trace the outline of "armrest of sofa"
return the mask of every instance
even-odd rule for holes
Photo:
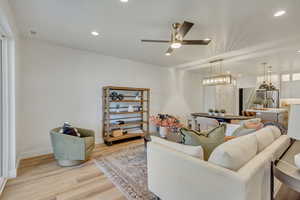
[[[160,198],[166,200],[180,200],[184,199],[193,200],[205,199],[214,200],[245,200],[245,185],[243,181],[236,172],[211,164],[207,162],[187,155],[169,148],[163,145],[154,142],[150,142],[147,147],[148,185],[149,189]]]

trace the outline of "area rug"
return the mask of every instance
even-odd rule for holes
[[[125,147],[124,148],[114,152],[102,155],[96,158],[95,162],[98,167],[114,184],[126,197],[129,200],[152,200],[156,197],[148,190],[147,177],[147,168],[146,153],[145,148],[143,144],[138,145],[133,145]]]

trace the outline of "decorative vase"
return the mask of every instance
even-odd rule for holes
[[[164,138],[167,136],[167,131],[168,133],[167,129],[168,131],[167,127],[163,127],[161,126],[159,130],[160,136]]]
[[[133,105],[129,105],[128,108],[128,112],[134,112],[134,106]]]

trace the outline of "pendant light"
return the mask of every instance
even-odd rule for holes
[[[231,84],[232,82],[232,76],[229,74],[224,74],[222,68],[223,67],[222,65],[223,59],[217,59],[219,60],[214,60],[208,63],[212,64],[211,65],[211,74],[210,76],[203,79],[203,82],[202,80],[203,85],[208,86],[224,85]],[[219,62],[219,70],[220,72],[215,75],[213,73],[213,64]]]
[[[262,64],[264,68],[264,78],[263,82],[259,87],[259,89],[263,89],[268,90],[269,89],[269,85],[267,83],[267,79],[266,81],[267,77],[266,70],[267,63],[263,62],[265,63],[262,63]]]

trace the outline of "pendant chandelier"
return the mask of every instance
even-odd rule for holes
[[[224,74],[222,71],[222,63],[223,59],[217,59],[219,60],[214,60],[210,62],[211,66],[211,74],[210,76],[203,79],[202,84],[205,86],[209,86],[224,85],[231,84],[232,82],[232,76],[229,74]],[[213,64],[217,62],[219,62],[220,72],[217,74],[213,75]]]
[[[267,71],[267,63],[262,63],[264,67],[264,79],[263,83],[259,86],[259,89],[263,89],[268,91],[277,90],[275,86],[272,83],[272,79],[271,81],[272,75],[272,66],[269,66]]]

